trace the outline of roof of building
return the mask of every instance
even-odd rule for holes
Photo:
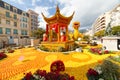
[[[52,23],[58,23],[56,22],[62,23],[69,24],[73,17],[74,13],[73,11],[73,14],[71,16],[67,17],[66,17],[62,15],[61,15],[58,5],[57,5],[55,14],[51,17],[49,18],[45,17],[43,13],[41,13],[43,17],[46,22],[51,24]]]
[[[111,10],[110,9],[111,14],[113,12],[117,12],[118,10],[116,9],[120,7],[120,4],[119,4],[116,6]]]
[[[33,14],[34,14],[38,16],[40,15],[34,11],[30,9],[26,12]]]

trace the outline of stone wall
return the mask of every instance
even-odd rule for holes
[[[0,37],[0,48],[3,48],[7,43],[8,45],[8,38],[6,37]]]
[[[13,44],[15,44],[17,46],[21,45],[25,46],[28,45],[35,46],[39,44],[40,43],[40,39],[36,39],[26,38],[20,38],[22,39],[18,38],[14,38],[13,40]],[[4,46],[3,47],[4,43],[3,43],[4,41],[6,45],[12,45],[10,44],[9,43],[9,39],[6,37],[0,37],[0,48],[3,48]]]
[[[23,46],[27,45],[30,45],[31,44],[30,39],[31,38],[23,38],[18,40],[18,45],[25,45]],[[17,41],[16,40],[16,42],[17,42]]]

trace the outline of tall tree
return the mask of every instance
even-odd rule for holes
[[[112,29],[112,34],[115,35],[120,35],[120,26],[114,26]]]
[[[105,34],[104,35],[105,31],[106,30],[102,30],[100,31],[96,33],[95,32],[95,36],[100,37],[104,36]]]
[[[38,29],[32,32],[31,36],[34,37],[38,38],[42,38],[44,33],[45,33],[45,30],[42,28],[38,28]]]

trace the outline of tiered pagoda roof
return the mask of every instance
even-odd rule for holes
[[[66,17],[62,15],[61,15],[58,5],[57,5],[55,14],[51,17],[49,18],[45,17],[43,13],[42,14],[42,15],[44,19],[48,24],[59,23],[63,23],[68,25],[72,19],[74,14],[74,11],[72,15],[71,16],[67,17]]]

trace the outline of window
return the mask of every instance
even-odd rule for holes
[[[17,15],[14,14],[14,19],[17,19]]]
[[[10,12],[6,12],[6,17],[10,17]]]
[[[23,27],[21,22],[20,25],[21,29]]]
[[[0,25],[1,23],[1,17],[0,19]]]
[[[6,8],[8,10],[10,10],[10,6],[6,5],[5,9]]]
[[[24,16],[26,16],[26,13],[23,13]]]
[[[10,34],[11,33],[11,29],[10,28],[6,28],[6,34]]]
[[[21,35],[24,35],[24,30],[21,30]]]
[[[10,40],[11,39],[14,37],[10,36]]]
[[[27,18],[25,18],[25,22],[27,22]]]
[[[13,34],[18,34],[18,30],[16,29],[14,29],[13,32]]]
[[[16,14],[17,10],[16,9],[13,10]]]
[[[27,24],[23,23],[21,23],[20,26],[22,28],[27,28]]]
[[[27,18],[23,17],[22,16],[21,21],[26,22],[27,22]]]
[[[14,26],[17,27],[17,22],[14,22]]]
[[[23,21],[25,21],[25,18],[23,16]]]
[[[26,27],[27,29],[27,25],[26,23]]]
[[[0,28],[0,34],[4,33],[2,32],[2,28]]]
[[[21,35],[27,35],[27,31],[25,30],[21,30]]]
[[[25,35],[27,35],[27,31],[25,31]]]
[[[6,24],[10,24],[10,21],[8,20],[6,20]]]
[[[24,29],[25,25],[23,22],[23,27]]]

